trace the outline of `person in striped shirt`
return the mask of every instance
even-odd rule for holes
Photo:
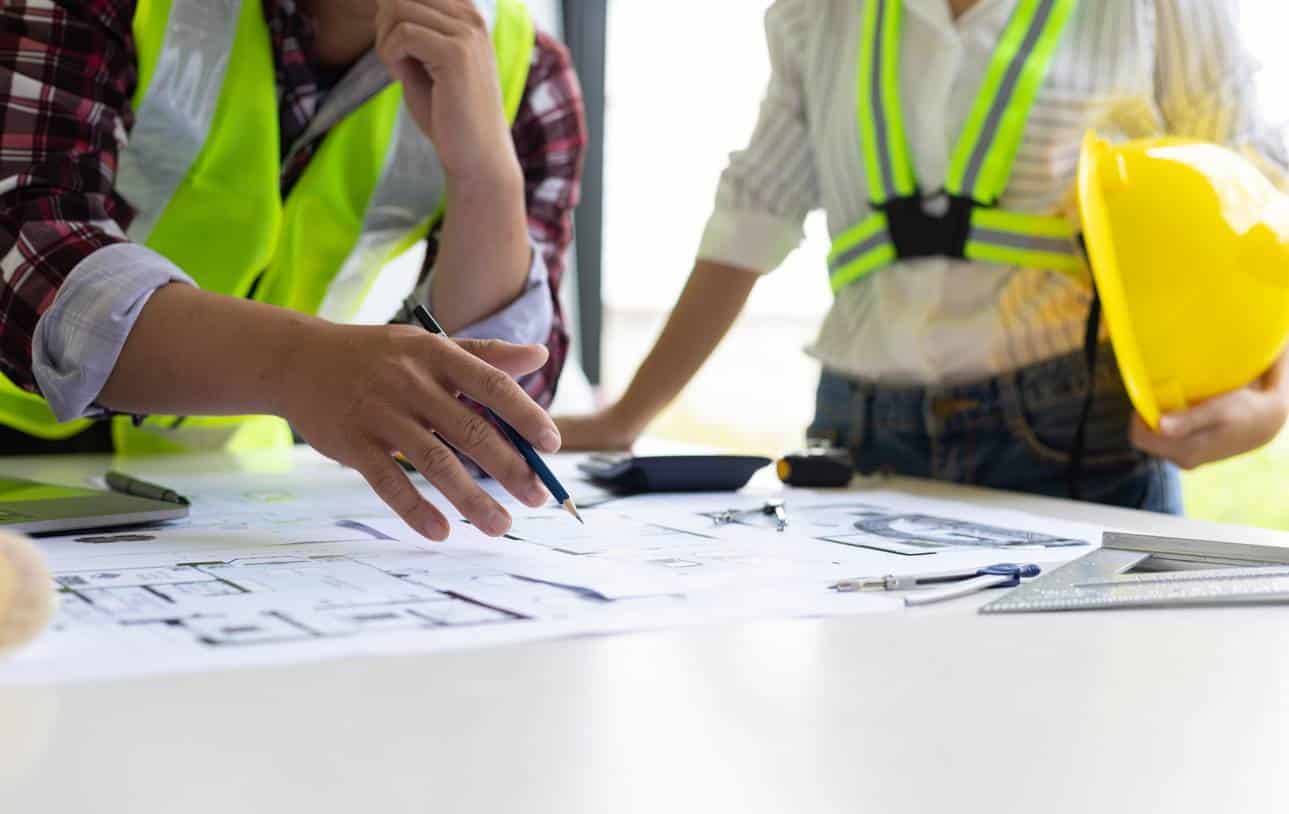
[[[998,208],[1028,216],[1057,216],[1070,199],[1082,137],[1091,128],[1114,140],[1169,134],[1229,145],[1242,150],[1278,181],[1289,163],[1280,134],[1270,127],[1254,93],[1255,63],[1243,43],[1235,2],[1201,0],[777,0],[766,17],[772,75],[750,143],[728,162],[691,276],[658,341],[621,399],[597,414],[558,419],[567,448],[627,448],[681,390],[728,331],[760,276],[775,269],[802,241],[805,215],[823,208],[835,242],[873,215],[873,186],[866,151],[891,151],[879,121],[870,133],[856,99],[856,72],[867,55],[898,74],[897,93],[881,97],[886,118],[896,103],[907,135],[907,162],[928,197],[951,176],[954,151],[1004,39],[1020,15],[1031,15],[1020,48],[1041,51],[1052,15],[1068,14],[1028,113]],[[861,473],[891,472],[1178,513],[1182,511],[1178,471],[1254,449],[1275,437],[1289,414],[1289,377],[1285,358],[1244,389],[1165,418],[1157,434],[1135,416],[1108,345],[1090,375],[1084,354],[1092,293],[1089,280],[1043,268],[946,256],[901,257],[892,264],[839,288],[809,352],[823,367],[811,435],[851,449]],[[870,40],[895,12],[901,16],[896,48]],[[1091,412],[1082,417],[1091,390]]]

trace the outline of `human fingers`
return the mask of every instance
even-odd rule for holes
[[[438,405],[433,416],[427,416],[427,420],[432,422],[436,432],[451,444],[459,452],[472,460],[501,484],[508,492],[527,505],[534,507],[542,506],[548,501],[549,495],[537,476],[518,451],[486,417],[454,399],[447,403]]]
[[[404,21],[397,21],[389,28],[388,32],[378,39],[376,47],[377,54],[386,65],[398,65],[407,59],[432,69],[443,64],[451,44],[449,37],[418,24]]]
[[[543,345],[517,344],[496,340],[457,340],[457,344],[471,354],[514,377],[519,377],[535,371],[545,365],[549,358],[549,350]]]
[[[377,496],[410,527],[431,540],[440,541],[447,539],[451,530],[447,519],[413,486],[400,466],[387,454],[376,451],[354,464]]]
[[[487,347],[481,348],[478,341],[461,341],[457,347],[463,352],[446,354],[442,372],[457,391],[490,408],[540,450],[550,453],[557,452],[561,444],[559,433],[549,414],[530,397],[509,375],[475,355],[474,351],[491,352]]]
[[[1135,422],[1132,431],[1132,443],[1144,452],[1172,461],[1185,470],[1192,470],[1205,464],[1223,460],[1255,450],[1273,439],[1283,423],[1268,410],[1252,410],[1230,414],[1226,419],[1183,436],[1169,436],[1153,432],[1141,422]]]
[[[405,62],[412,62],[421,65],[432,74],[468,70],[468,66],[477,63],[484,53],[491,55],[491,42],[486,28],[476,29],[470,25],[440,17],[423,21],[414,21],[392,17],[386,23],[384,33],[378,32],[376,52],[386,66],[398,66]]]
[[[491,536],[500,536],[510,529],[511,519],[503,507],[480,487],[466,470],[453,450],[428,429],[420,426],[404,424],[398,427],[397,434],[406,440],[399,443],[403,454],[412,464],[470,523]]]
[[[462,403],[458,396],[467,389],[460,384],[460,376],[450,372],[451,360],[463,357],[484,369],[485,375],[500,377],[504,384],[517,388],[523,399],[531,403],[531,399],[504,373],[472,357],[451,340],[441,337],[432,337],[433,341],[416,357],[426,365],[408,380],[408,389],[402,400],[422,425],[430,427],[458,452],[468,457],[499,482],[508,492],[527,505],[536,507],[547,503],[550,495],[520,453],[488,417]],[[545,417],[545,412],[533,405]],[[402,439],[393,439],[401,445]]]
[[[390,0],[378,9],[376,21],[377,42],[384,41],[400,24],[408,23],[451,36],[459,36],[478,26],[486,27],[486,23],[472,5],[467,11],[450,4],[427,2],[423,0]]]
[[[1187,470],[1193,469],[1207,462],[1200,452],[1211,443],[1210,431],[1201,432],[1189,437],[1168,437],[1152,431],[1139,417],[1135,417],[1131,430],[1131,441],[1134,447],[1152,456],[1170,461]]]
[[[1229,422],[1237,412],[1244,412],[1249,394],[1245,389],[1210,399],[1186,410],[1168,414],[1161,417],[1158,432],[1165,437],[1180,438]]]

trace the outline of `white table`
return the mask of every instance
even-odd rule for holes
[[[535,644],[428,656],[384,658],[55,689],[0,689],[0,813],[292,812],[853,812],[1284,812],[1289,790],[1289,607],[980,617],[969,600],[950,606],[832,621],[785,621]],[[911,481],[894,481],[899,488],[1156,533],[1284,542],[1278,535],[1082,505]],[[73,483],[106,465],[101,458],[0,459],[0,472]]]

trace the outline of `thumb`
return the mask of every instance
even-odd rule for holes
[[[496,340],[461,339],[456,342],[462,349],[513,377],[519,377],[540,369],[549,358],[549,350],[543,345],[522,345]]]
[[[1241,394],[1237,392],[1210,399],[1186,410],[1165,415],[1160,418],[1160,433],[1166,437],[1181,438],[1211,427],[1222,422],[1226,416],[1231,402]]]

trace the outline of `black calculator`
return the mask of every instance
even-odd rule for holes
[[[755,473],[772,462],[770,458],[757,456],[713,455],[636,456],[627,453],[593,455],[578,465],[579,470],[595,485],[617,494],[640,494],[644,493],[736,491],[744,487]]]

